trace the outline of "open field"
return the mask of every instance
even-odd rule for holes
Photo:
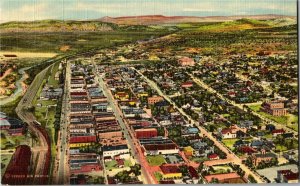
[[[225,145],[226,146],[232,150],[234,149],[233,145],[236,144],[234,143],[240,139],[223,139],[222,141]]]
[[[166,162],[166,161],[162,155],[157,155],[155,156],[147,156],[147,160],[150,166],[159,166],[164,163]]]
[[[297,126],[298,120],[298,116],[291,114],[286,115],[288,116],[273,116],[262,111],[260,111],[261,105],[259,104],[257,105],[250,105],[249,108],[254,111],[267,118],[282,124],[287,125],[287,127],[292,129],[296,131],[298,131],[298,124]]]
[[[0,56],[9,55],[13,55],[11,54],[18,56],[15,58],[49,58],[53,57],[57,55],[56,53],[50,53],[34,52],[26,52],[10,51],[1,51],[0,54]],[[4,59],[8,59],[10,58],[4,57]]]
[[[41,53],[51,53],[49,54],[68,52],[77,52],[83,50],[87,50],[93,48],[101,48],[114,46],[122,43],[131,42],[138,40],[142,40],[154,36],[154,37],[163,34],[158,32],[134,32],[130,31],[124,32],[78,32],[68,33],[64,32],[58,33],[25,33],[5,33],[1,34],[0,42],[2,43],[1,49],[2,51],[17,52],[24,52],[29,54],[33,52]],[[82,42],[83,39],[86,42]],[[17,41],[18,45],[15,44]]]

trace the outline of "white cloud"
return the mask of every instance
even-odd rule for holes
[[[48,3],[36,3],[34,4],[26,4],[19,7],[14,10],[2,9],[1,12],[1,22],[5,22],[13,20],[18,21],[18,20],[23,21],[30,21],[55,18],[58,16],[56,14],[52,14],[52,12]]]

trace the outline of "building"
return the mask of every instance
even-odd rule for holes
[[[217,179],[220,183],[244,183],[246,182],[242,179],[241,178],[236,172],[231,172],[233,173],[217,174],[208,175],[204,177],[205,179],[208,183],[212,182],[213,179]]]
[[[181,84],[181,87],[184,88],[188,88],[193,87],[193,82],[187,81],[189,82],[185,82]]]
[[[25,185],[30,184],[30,177],[29,173],[31,162],[31,155],[32,155],[30,147],[26,145],[21,145],[19,146],[18,146],[10,161],[2,178],[2,184],[15,185]]]
[[[120,156],[121,159],[128,159],[130,157],[129,152],[128,146],[126,145],[118,145],[114,146],[104,146],[102,147],[103,153],[103,157],[111,156],[109,157],[114,158],[116,156]]]
[[[281,183],[298,183],[299,181],[299,172],[295,172],[295,173],[290,170],[281,170],[277,171],[277,181]]]
[[[184,147],[183,150],[185,155],[188,156],[193,156],[194,154],[194,149],[190,146],[186,146],[188,147]]]
[[[225,139],[232,139],[237,137],[237,131],[233,128],[224,128],[226,129],[222,129],[221,134],[222,138]]]
[[[143,128],[141,129],[136,129],[135,131],[136,137],[137,139],[148,138],[157,137],[158,133],[156,128]]]
[[[284,108],[284,103],[279,101],[272,101],[268,102],[264,102],[262,105],[262,109],[261,107],[262,111],[263,111],[271,115],[276,116],[284,116],[288,114],[287,110],[288,109]]]
[[[272,131],[272,135],[275,137],[279,135],[283,134],[286,132],[282,129],[276,129]]]
[[[195,64],[195,63],[194,59],[187,57],[183,57],[178,60],[179,65],[184,66],[194,66]]]
[[[181,178],[182,176],[182,174],[179,168],[175,165],[164,164],[160,166],[161,171],[162,173],[163,179],[172,179]]]
[[[87,136],[74,136],[70,138],[70,148],[77,147],[79,147],[91,145],[91,144],[96,142],[96,136],[94,135],[90,136],[91,135]]]
[[[269,152],[268,153],[263,149],[262,148],[261,153],[252,154],[252,162],[255,167],[259,165],[260,163],[260,162],[264,161],[265,162],[270,162],[273,158],[277,158],[276,154]]]
[[[142,145],[142,149],[144,153],[145,157],[147,155],[151,155],[168,154],[177,154],[179,151],[179,149],[177,145],[171,140],[167,138],[155,137],[157,138],[141,139],[140,140],[140,144]]]
[[[218,155],[218,154],[213,153],[213,154],[208,155],[209,160],[216,160],[220,159]]]
[[[15,136],[19,135],[23,135],[26,129],[26,125],[21,121],[15,118],[13,118],[7,117],[5,113],[0,112],[0,130],[5,130],[7,131],[9,135]]]
[[[147,101],[148,99],[148,102],[149,105],[154,105],[156,103],[160,102],[164,100],[162,97],[158,96],[154,96],[152,97],[148,97]]]

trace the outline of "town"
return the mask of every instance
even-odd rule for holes
[[[200,17],[171,17],[158,15],[154,16],[103,18],[98,23],[94,21],[61,23],[62,37],[69,37],[67,33],[76,34],[76,42],[71,39],[59,47],[58,55],[39,53],[25,58],[19,57],[19,53],[0,53],[1,110],[0,114],[1,144],[1,183],[11,185],[42,185],[53,184],[57,185],[98,184],[196,184],[299,183],[298,67],[296,23],[293,18],[274,15],[264,15],[260,18],[247,16],[227,21],[217,19],[213,21],[188,22]],[[134,22],[138,19],[152,22],[143,26]],[[4,30],[15,26],[3,23]],[[52,44],[58,40],[49,35]],[[76,24],[83,25],[77,31]],[[204,17],[209,20],[214,18]]]

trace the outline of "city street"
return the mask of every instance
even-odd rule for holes
[[[194,120],[181,109],[182,108],[177,107],[175,103],[166,95],[162,92],[155,82],[152,81],[146,77],[140,72],[134,68],[132,66],[132,69],[136,70],[136,72],[140,74],[148,83],[151,87],[157,91],[160,96],[164,97],[164,99],[171,103],[180,113],[188,118],[194,124],[198,127],[201,132],[202,135],[207,137],[214,142],[216,146],[222,150],[227,156],[227,160],[224,161],[229,162],[230,162],[234,163],[238,165],[245,171],[245,175],[248,176],[248,175],[252,175],[258,183],[264,183],[263,179],[257,174],[250,170],[247,166],[243,165],[241,159],[238,157],[228,149],[225,145],[221,143],[208,132],[201,126],[200,126],[198,122]]]
[[[129,147],[131,151],[131,153],[135,158],[140,165],[141,163],[141,167],[142,177],[144,177],[145,184],[151,184],[156,183],[155,181],[150,174],[146,167],[147,166],[145,162],[146,161],[143,155],[140,154],[142,153],[137,150],[141,148],[137,148],[135,144],[137,144],[138,143],[134,136],[130,131],[130,130],[124,122],[122,118],[122,113],[112,95],[111,92],[103,81],[102,77],[99,75],[96,64],[94,62],[94,66],[96,70],[95,74],[97,75],[96,79],[99,83],[100,87],[104,90],[105,96],[107,97],[108,101],[110,104],[115,115],[117,120],[124,132],[124,135],[128,142]]]
[[[70,79],[71,74],[70,69],[70,62],[68,61],[66,65],[66,75],[65,79],[64,92],[62,102],[62,106],[61,119],[59,136],[57,144],[57,154],[55,162],[54,175],[54,183],[57,184],[69,184],[69,180],[70,175],[69,175],[68,154],[68,144],[69,135],[68,131],[69,121],[69,116],[70,106],[69,101]]]

